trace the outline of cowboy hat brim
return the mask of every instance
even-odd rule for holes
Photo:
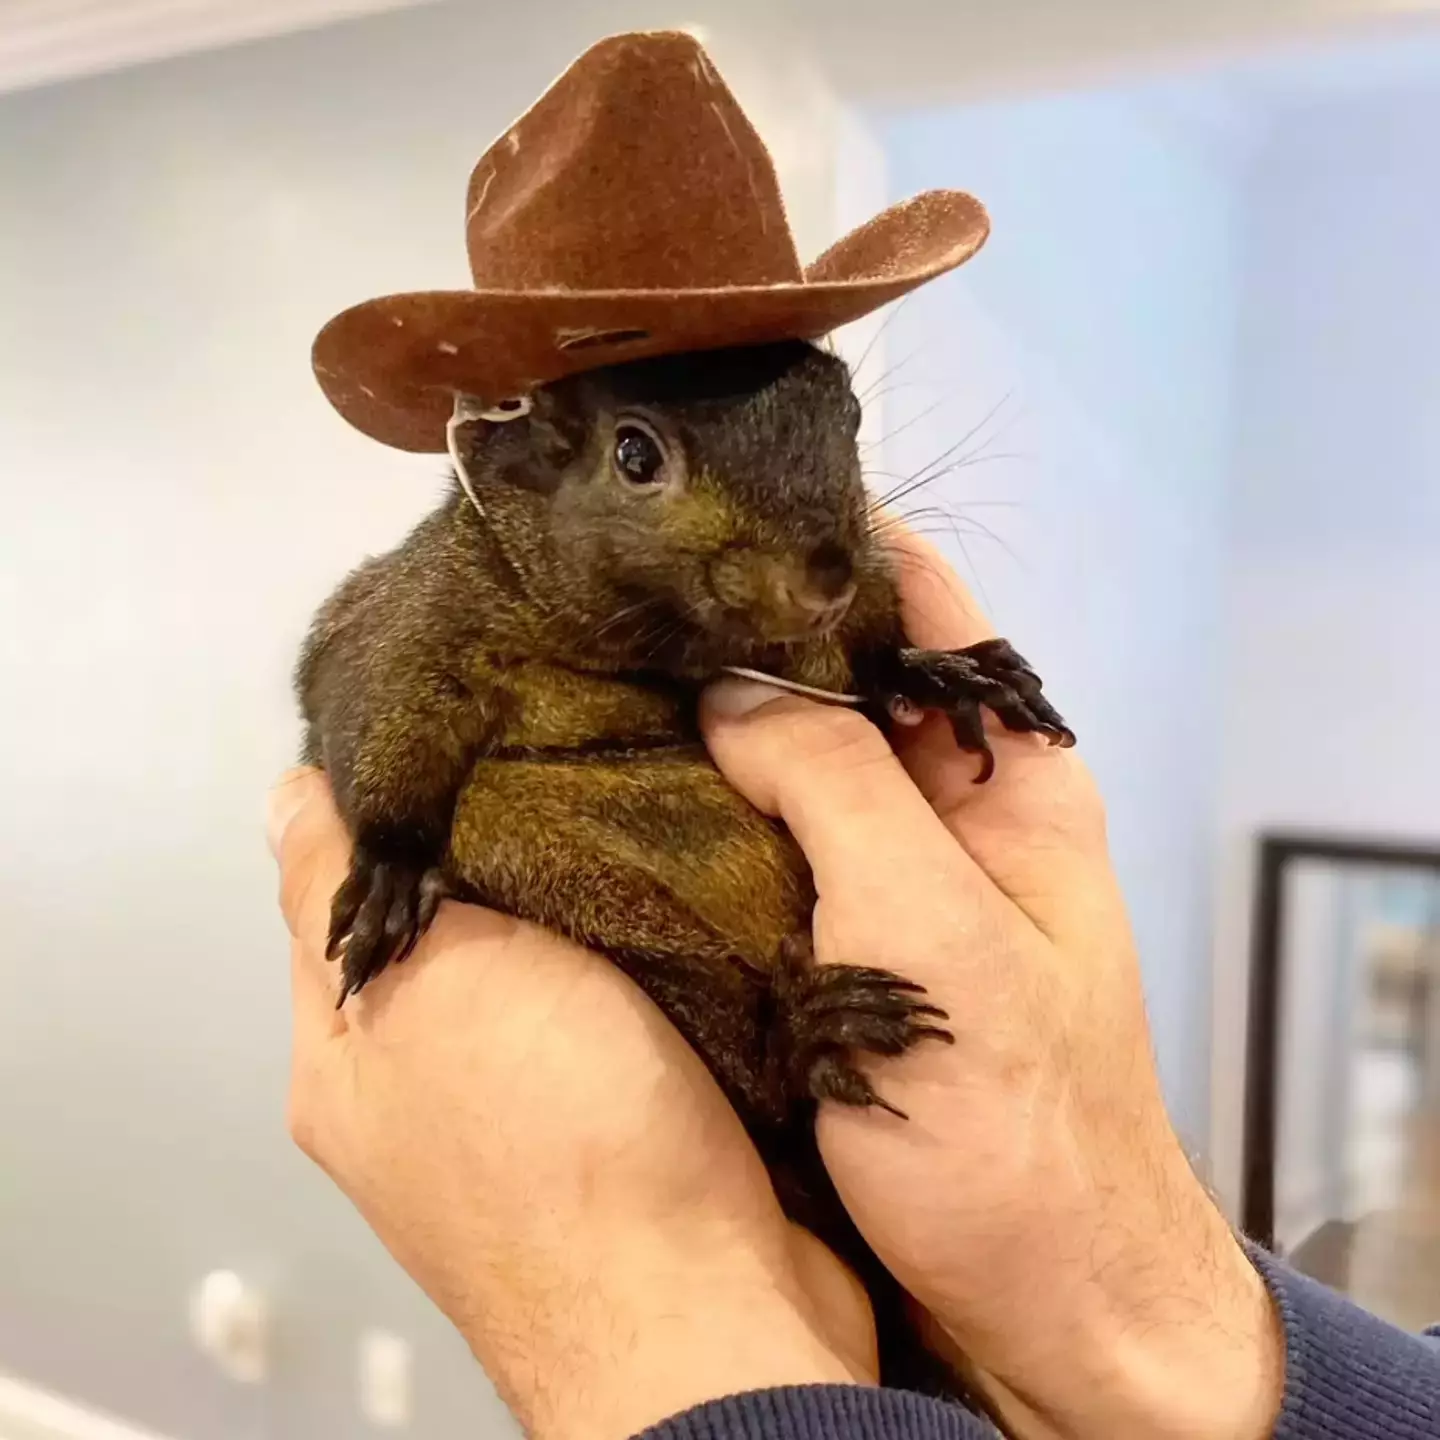
[[[893,206],[836,244],[807,269],[804,281],[774,285],[664,290],[423,291],[389,295],[358,304],[332,319],[317,336],[312,353],[313,370],[327,398],[350,424],[382,443],[411,452],[445,452],[447,427],[457,392],[493,403],[586,370],[656,355],[820,337],[885,305],[970,259],[988,238],[989,220],[981,203],[960,192],[936,191]]]

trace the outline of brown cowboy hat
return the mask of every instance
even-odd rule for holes
[[[963,263],[981,247],[990,227],[982,204],[960,191],[930,191],[886,210],[801,268],[769,154],[699,43],[684,33],[659,32],[613,36],[590,49],[483,155],[471,175],[466,208],[466,239],[474,290],[401,293],[364,302],[331,319],[315,340],[312,360],[320,386],[342,416],[374,439],[410,451],[441,452],[457,394],[492,405],[573,373],[644,356],[826,335]]]

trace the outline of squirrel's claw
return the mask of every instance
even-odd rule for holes
[[[389,965],[406,959],[430,925],[448,888],[441,870],[407,861],[381,858],[362,845],[356,849],[349,876],[337,892],[333,901],[327,957],[341,960],[341,982],[337,1008]]]
[[[882,1097],[854,1062],[862,1055],[897,1056],[928,1039],[954,1044],[954,1034],[942,1023],[950,1018],[944,1010],[928,1002],[923,987],[885,970],[844,965],[816,965],[809,935],[799,934],[786,941],[774,978],[778,1025],[772,1038],[773,1056],[782,1071],[781,1082],[787,1099],[831,1100],[861,1108],[875,1107],[905,1119],[903,1112]]]
[[[1037,733],[1062,749],[1075,745],[1075,735],[1043,693],[1040,677],[1005,639],[991,639],[959,651],[899,650],[892,673],[885,677],[888,710],[934,709],[947,715],[960,748],[983,757],[976,783],[985,783],[994,772],[995,760],[984,728],[983,709],[989,709],[1007,730],[1017,733]]]

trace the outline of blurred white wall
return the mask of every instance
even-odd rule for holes
[[[354,1351],[362,1327],[388,1325],[417,1345],[415,1436],[504,1434],[511,1428],[466,1349],[283,1131],[288,1052],[287,951],[260,827],[263,792],[298,748],[288,671],[313,606],[363,554],[392,545],[439,493],[440,461],[386,452],[344,426],[322,399],[307,364],[315,329],[338,308],[386,290],[464,284],[463,191],[474,158],[584,45],[615,28],[673,18],[669,7],[592,3],[542,27],[523,14],[428,8],[0,100],[0,663],[6,698],[0,709],[0,970],[0,1366],[185,1439],[359,1436]],[[883,155],[785,41],[734,12],[710,37],[719,63],[776,149],[797,232],[811,250],[884,201]],[[186,1333],[187,1292],[214,1266],[230,1266],[272,1290],[279,1328],[274,1382],[253,1392],[230,1385],[192,1351]]]
[[[1251,836],[1261,827],[1311,828],[1390,838],[1432,837],[1440,830],[1440,750],[1435,739],[1440,703],[1440,277],[1435,238],[1440,221],[1433,138],[1440,127],[1440,77],[1420,83],[1410,90],[1295,110],[1274,123],[1245,180],[1235,487],[1227,594],[1231,620],[1224,689],[1228,709],[1221,823],[1224,875],[1216,957],[1213,1147],[1225,1193],[1235,1195],[1242,1107]]]
[[[1207,1101],[1210,874],[1220,708],[1217,697],[1222,516],[1229,464],[1235,220],[1229,176],[1203,145],[1157,121],[1146,95],[1112,91],[919,114],[893,120],[884,132],[895,194],[933,185],[972,187],[992,208],[995,238],[971,265],[901,308],[887,331],[894,375],[886,469],[902,477],[918,470],[979,425],[963,452],[978,460],[918,492],[910,504],[942,502],[957,513],[964,550],[941,520],[938,535],[1006,634],[1037,664],[1099,778],[1109,807],[1114,853],[1134,917],[1162,1070],[1174,1115],[1189,1142],[1203,1144]]]

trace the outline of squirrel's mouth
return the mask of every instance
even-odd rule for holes
[[[809,607],[780,614],[768,609],[733,607],[715,602],[701,617],[704,628],[719,639],[731,641],[751,651],[756,647],[763,648],[801,644],[822,640],[834,632],[848,612],[855,592],[853,587],[821,606]]]
[[[769,646],[792,645],[817,641],[832,633],[848,613],[857,593],[853,557],[837,543],[815,547],[808,556],[795,557],[754,550],[731,550],[718,557],[707,566],[703,584],[704,598],[695,608],[697,620],[713,634],[738,641]]]

